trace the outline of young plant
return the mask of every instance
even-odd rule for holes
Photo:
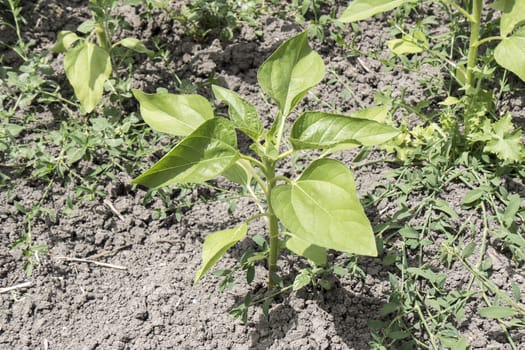
[[[339,36],[338,31],[343,28],[343,24],[335,20],[336,16],[335,10],[333,7],[328,14],[321,11],[322,7],[329,8],[328,3],[324,0],[294,0],[289,4],[285,5],[288,11],[292,11],[295,15],[295,22],[302,26],[308,23],[308,30],[310,38],[314,37],[322,43],[325,38],[325,31],[333,25],[337,31],[331,32],[331,36],[336,40],[342,39]]]
[[[112,70],[112,61],[116,47],[121,46],[139,53],[144,53],[149,56],[153,55],[153,51],[147,49],[141,41],[135,38],[129,37],[112,44],[111,39],[113,33],[120,24],[111,16],[111,12],[117,5],[119,0],[90,0],[89,7],[93,13],[93,20],[89,20],[81,24],[76,30],[88,35],[84,38],[71,31],[63,31],[59,33],[56,44],[52,50],[57,53],[65,52],[64,64],[66,75],[74,90],[75,95],[78,99],[84,112],[88,113],[94,110],[102,97],[105,83],[110,77]],[[98,45],[92,41],[96,35]],[[134,4],[134,1],[127,1]]]
[[[479,46],[491,41],[499,41],[494,52],[494,58],[499,65],[517,75],[521,80],[525,81],[525,56],[524,52],[525,30],[523,24],[525,20],[525,5],[523,1],[508,1],[504,0],[496,2],[489,7],[502,11],[499,26],[501,35],[492,37],[480,38],[480,34],[483,22],[482,15],[484,0],[474,0],[468,3],[468,8],[464,8],[454,0],[442,0],[443,3],[450,6],[464,16],[470,25],[470,32],[467,61],[463,68],[458,64],[462,78],[457,77],[465,87],[467,93],[475,88],[476,82],[475,78]],[[353,0],[338,20],[345,23],[349,23],[366,19],[380,13],[394,9],[404,4],[418,2],[417,0]],[[406,35],[399,39],[390,40],[388,47],[398,54],[422,52],[427,42],[425,37],[421,37],[422,33],[418,32],[417,35]]]
[[[229,106],[229,119],[215,116],[210,103],[200,95],[175,95],[167,93],[147,94],[137,90],[132,91],[139,102],[143,118],[153,129],[183,138],[171,151],[149,169],[135,179],[134,183],[156,188],[178,183],[201,183],[222,175],[244,186],[259,207],[261,213],[250,218],[236,227],[209,234],[204,241],[202,267],[196,272],[196,284],[232,246],[246,237],[249,222],[264,216],[267,221],[268,244],[267,259],[269,290],[277,284],[277,260],[283,243],[291,251],[314,261],[324,263],[327,248],[349,253],[374,256],[378,253],[372,229],[359,200],[352,173],[348,167],[339,161],[322,156],[311,162],[298,178],[292,179],[283,175],[279,166],[297,151],[322,150],[324,155],[340,150],[373,145],[387,141],[398,134],[397,129],[369,118],[377,117],[377,108],[359,113],[359,117],[321,112],[303,112],[290,127],[290,116],[304,96],[324,78],[324,65],[320,56],[308,46],[306,31],[286,41],[263,63],[258,72],[258,81],[263,91],[277,104],[278,110],[269,128],[265,129],[255,107],[232,91],[219,86],[212,86],[216,98]],[[251,142],[250,153],[242,153],[238,147],[237,132],[244,133]]]
[[[25,19],[21,15],[22,9],[21,0],[0,0],[0,25],[10,28],[15,31],[17,39],[16,43],[12,47],[11,45],[0,40],[0,45],[10,48],[15,52],[25,61],[28,59],[27,54],[28,49],[30,45],[23,40],[21,32],[21,24],[25,24]]]
[[[483,88],[482,81],[493,79],[494,68],[486,64],[480,68],[479,47],[489,42],[499,41],[494,50],[487,50],[485,61],[489,62],[493,60],[502,67],[513,73],[525,82],[525,75],[525,4],[524,0],[510,1],[497,1],[489,6],[502,12],[499,22],[499,36],[481,37],[483,27],[486,23],[482,17],[482,10],[486,7],[483,0],[475,0],[468,2],[465,8],[453,0],[440,1],[460,13],[469,24],[467,54],[454,63],[442,55],[438,55],[440,59],[452,65],[452,75],[459,85],[463,96],[450,96],[441,103],[445,107],[440,119],[445,131],[451,131],[450,139],[455,140],[462,136],[461,142],[457,142],[456,146],[465,143],[474,148],[478,145],[483,145],[483,152],[490,153],[507,163],[516,162],[523,159],[525,152],[521,139],[521,132],[513,127],[510,113],[500,117],[495,109],[493,93]],[[340,18],[341,22],[350,23],[362,20],[409,3],[421,3],[416,0],[356,0],[351,2]],[[428,40],[423,32],[417,30],[410,33],[404,33],[401,38],[391,40],[386,44],[392,52],[399,56],[419,53],[425,51],[433,54]],[[463,117],[453,121],[450,117],[451,110]],[[497,116],[499,120],[494,123],[492,117]]]
[[[155,6],[164,9],[174,19],[184,26],[186,33],[189,34],[199,41],[203,41],[208,37],[210,33],[218,34],[221,40],[228,41],[233,39],[236,30],[240,28],[243,23],[254,27],[258,22],[257,16],[259,12],[260,0],[247,0],[243,1],[225,0],[190,0],[187,4],[176,10],[170,8],[169,2],[162,0],[156,3]]]

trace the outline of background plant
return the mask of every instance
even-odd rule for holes
[[[22,8],[21,4],[21,0],[2,0],[0,3],[0,25],[7,26],[15,31],[17,40],[14,46],[4,42],[0,41],[0,45],[8,47],[14,50],[19,56],[25,60],[27,60],[27,51],[30,45],[23,40],[21,33],[21,25],[25,23],[25,19],[21,15]]]
[[[443,111],[439,117],[440,126],[433,124],[425,131],[431,134],[435,133],[434,138],[447,134],[453,144],[452,148],[457,151],[456,156],[464,149],[473,149],[480,148],[483,152],[493,154],[505,162],[516,162],[523,158],[524,150],[521,141],[521,131],[514,128],[510,114],[499,115],[495,107],[493,94],[484,87],[483,81],[492,81],[494,69],[489,63],[493,59],[502,67],[512,72],[525,82],[525,75],[523,57],[521,46],[523,30],[522,26],[525,16],[521,2],[495,2],[491,7],[502,11],[498,27],[501,35],[495,36],[481,37],[481,31],[488,22],[482,17],[482,10],[485,6],[482,0],[469,2],[464,9],[458,2],[444,0],[443,5],[450,7],[452,11],[456,11],[469,22],[467,52],[454,62],[454,57],[448,57],[432,49],[428,38],[423,31],[416,28],[407,32],[400,28],[401,37],[389,41],[387,45],[394,54],[401,56],[426,52],[437,57],[437,59],[450,64],[449,70],[460,88],[455,89],[442,101]],[[418,3],[411,1],[380,1],[356,0],[351,3],[338,20],[342,22],[350,23],[362,20],[408,3]],[[480,60],[479,47],[493,41],[499,41],[494,50],[486,50],[482,61]],[[398,139],[402,151],[407,145],[401,138],[413,139],[413,135],[406,134]]]
[[[316,37],[320,42],[324,41],[327,31],[329,31],[332,38],[337,41],[341,41],[339,31],[343,29],[343,24],[336,20],[336,8],[329,6],[330,2],[319,0],[293,0],[290,4],[286,4],[286,17],[290,11],[295,14],[295,22],[302,26],[307,25],[307,29],[310,37]]]
[[[114,0],[90,0],[89,7],[93,14],[93,19],[84,22],[76,30],[88,36],[83,38],[70,31],[63,31],[59,33],[56,44],[53,49],[54,52],[65,52],[64,65],[66,75],[74,90],[76,96],[79,100],[85,113],[92,112],[101,99],[104,91],[104,85],[111,75],[115,50],[120,46],[127,48],[139,53],[143,53],[152,56],[153,52],[145,47],[141,41],[135,38],[127,37],[112,44],[111,38],[119,26],[120,22],[111,16],[111,12],[120,1]],[[96,36],[98,45],[92,42]]]
[[[238,29],[244,24],[255,27],[258,23],[258,16],[264,1],[256,0],[243,1],[223,0],[215,0],[211,1],[199,0],[192,0],[187,4],[175,9],[171,7],[169,2],[163,0],[155,2],[154,6],[163,9],[168,12],[171,17],[181,23],[185,28],[187,33],[194,37],[197,41],[202,41],[209,37],[211,33],[215,32],[214,37],[219,37],[221,40],[228,41],[234,38]]]
[[[277,105],[278,111],[269,129],[265,129],[255,107],[232,91],[215,85],[213,89],[216,98],[229,106],[229,119],[214,116],[211,105],[200,95],[146,94],[138,90],[132,91],[140,103],[141,115],[154,130],[184,137],[173,149],[133,182],[155,188],[177,183],[200,183],[222,175],[244,186],[259,208],[261,213],[233,228],[209,234],[205,240],[203,250],[203,263],[195,278],[195,283],[236,243],[246,237],[249,222],[264,216],[267,220],[268,241],[258,241],[264,252],[246,258],[245,265],[249,272],[255,260],[267,259],[269,290],[281,282],[277,274],[277,261],[280,249],[283,244],[290,250],[311,260],[318,266],[326,263],[326,248],[355,254],[376,255],[376,248],[371,226],[359,202],[351,171],[342,163],[333,159],[322,157],[310,163],[297,179],[291,179],[279,173],[279,164],[300,150],[323,150],[325,155],[336,151],[385,142],[397,134],[397,130],[374,119],[384,119],[373,109],[360,113],[359,117],[319,112],[303,112],[290,127],[289,117],[307,92],[320,82],[324,75],[324,65],[321,58],[309,47],[305,31],[283,43],[265,62],[259,69],[258,78],[261,88]],[[236,130],[244,134],[251,140],[250,153],[242,153],[238,148]],[[312,273],[298,275],[297,287],[315,281]],[[251,302],[248,294],[245,305]],[[250,272],[248,282],[254,279]],[[289,132],[288,144],[285,138]]]
[[[509,255],[518,268],[523,267],[522,252],[524,247],[522,209],[523,193],[519,188],[509,189],[507,178],[521,179],[523,154],[521,131],[514,128],[510,114],[499,114],[496,105],[497,94],[492,92],[497,86],[494,61],[520,77],[520,71],[495,56],[496,50],[504,50],[519,36],[521,20],[511,21],[521,17],[514,12],[522,5],[517,2],[503,10],[496,29],[503,35],[483,38],[481,33],[492,30],[491,10],[486,20],[481,17],[482,2],[469,2],[464,9],[451,2],[444,2],[441,7],[467,20],[469,26],[466,35],[454,16],[450,16],[452,33],[439,39],[430,37],[426,28],[434,19],[424,18],[409,26],[398,20],[392,21],[394,34],[398,37],[387,42],[387,46],[400,62],[403,69],[421,71],[420,61],[425,60],[449,72],[453,82],[447,88],[446,81],[437,82],[434,90],[439,94],[428,97],[440,102],[432,106],[428,100],[412,105],[405,102],[404,97],[392,98],[389,91],[376,95],[378,99],[392,106],[392,113],[403,116],[409,114],[420,116],[420,125],[402,121],[400,135],[385,148],[395,151],[405,164],[388,174],[387,185],[379,184],[366,203],[374,208],[380,203],[395,203],[395,211],[389,220],[375,228],[379,236],[384,255],[383,263],[389,271],[390,294],[388,302],[380,311],[381,318],[369,323],[374,339],[370,346],[375,349],[440,348],[469,349],[469,340],[462,334],[461,323],[474,312],[499,326],[503,335],[514,350],[519,348],[514,334],[524,327],[525,310],[520,289],[514,281],[504,289],[496,283],[498,273],[494,267],[502,253]],[[396,8],[403,19],[405,1],[357,1],[351,2],[341,21],[357,21]],[[453,269],[467,273],[468,279],[458,286],[451,285],[450,275],[441,272]],[[456,190],[463,198],[461,208],[450,204]],[[493,51],[490,46],[479,55],[479,45],[500,41]],[[466,38],[463,52],[460,38]]]
[[[12,212],[24,218],[19,237],[9,247],[21,250],[25,259],[23,267],[28,275],[32,273],[33,268],[47,252],[47,245],[36,236],[34,228],[43,221],[53,223],[62,215],[69,216],[81,201],[96,200],[108,196],[101,188],[102,183],[114,178],[120,172],[129,172],[136,165],[130,165],[156,151],[150,148],[144,153],[144,144],[153,140],[158,141],[159,137],[143,130],[144,125],[135,113],[127,113],[111,106],[103,106],[104,116],[93,116],[89,121],[75,117],[78,105],[62,96],[59,85],[53,78],[54,73],[46,51],[35,52],[24,36],[22,9],[19,2],[9,1],[2,9],[5,20],[19,25],[8,26],[18,39],[8,48],[18,53],[20,60],[12,60],[12,67],[4,63],[0,68],[1,93],[0,106],[0,188],[7,193],[14,192],[18,183],[17,179],[24,179],[37,188],[42,187],[42,196],[37,200],[16,200],[10,204]],[[54,191],[60,185],[71,189],[66,206],[59,213],[48,202]],[[107,26],[113,34],[122,25],[119,18],[111,17]],[[93,2],[91,6],[107,6],[105,11],[114,8],[117,2]],[[40,117],[43,108],[53,108],[53,119]],[[120,54],[115,46],[111,53],[124,62],[127,56]],[[120,89],[121,81],[111,86],[116,93]],[[95,21],[89,22],[83,25],[94,27]],[[83,41],[76,36],[72,34],[74,40]],[[74,43],[85,48],[87,44]],[[14,4],[12,12],[8,4]],[[102,10],[97,9],[97,17]],[[86,163],[92,164],[86,169]],[[138,2],[129,1],[130,5]]]

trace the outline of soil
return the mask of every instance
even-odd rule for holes
[[[155,212],[164,205],[159,197],[144,205],[145,190],[130,186],[131,178],[139,174],[119,173],[115,180],[99,188],[107,194],[103,199],[78,202],[75,211],[66,215],[62,210],[73,189],[56,183],[42,206],[55,209],[59,216],[55,222],[44,217],[34,223],[32,233],[38,243],[47,243],[50,255],[43,257],[30,278],[21,269],[24,258],[19,250],[7,248],[27,227],[14,205],[15,200],[29,206],[43,196],[46,184],[19,179],[12,180],[12,190],[0,192],[0,289],[28,281],[31,286],[0,295],[0,349],[368,349],[372,340],[367,322],[381,318],[379,310],[390,298],[389,272],[380,259],[360,258],[359,265],[367,275],[333,278],[333,288],[328,291],[309,289],[285,295],[273,303],[267,319],[259,308],[251,309],[247,325],[232,319],[228,312],[243,299],[247,287],[240,275],[234,288],[221,293],[218,288],[218,278],[208,275],[195,287],[192,279],[201,262],[201,246],[207,233],[231,227],[256,211],[252,202],[242,201],[232,210],[229,202],[219,199],[206,187],[197,187],[185,195],[192,203],[178,221],[174,214],[156,220]],[[173,74],[196,83],[205,82],[213,72],[222,84],[255,103],[261,115],[271,114],[271,108],[261,100],[255,77],[258,67],[281,42],[302,29],[290,18],[266,17],[260,18],[261,36],[251,27],[243,27],[231,42],[223,42],[213,38],[201,43],[187,36],[179,23],[159,11],[151,22],[143,22],[138,7],[119,8],[134,28],[125,34],[141,38],[150,47],[153,37],[158,37],[173,56],[169,64],[144,60],[135,69],[132,86],[152,92],[159,86],[174,91]],[[301,108],[324,109],[331,104],[344,113],[372,105],[374,93],[392,87],[392,95],[397,96],[405,90],[407,102],[416,103],[426,99],[425,89],[418,84],[423,75],[440,74],[436,68],[424,66],[419,73],[397,69],[383,71],[379,60],[366,55],[356,55],[328,40],[313,44],[325,61],[328,71],[338,72],[347,86],[329,81],[336,76],[331,73],[305,100]],[[85,1],[49,0],[25,5],[23,15],[28,20],[23,36],[35,40],[36,50],[50,50],[60,30],[73,29],[89,16]],[[511,349],[497,323],[477,316],[477,303],[471,303],[459,328],[474,349]],[[355,43],[361,51],[384,52],[389,35],[389,26],[383,15],[362,23]],[[489,252],[494,256],[497,285],[506,291],[514,281],[525,295],[525,275],[518,273],[509,258],[491,245]],[[384,163],[360,169],[355,175],[361,196],[368,194],[390,169]],[[461,266],[453,266],[446,283],[451,290],[461,290],[469,275]],[[368,214],[374,224],[381,223],[397,209],[395,203],[383,203],[382,207],[369,209]],[[456,185],[442,198],[461,213],[460,205],[467,188]],[[281,260],[280,268],[289,283],[301,263],[295,258],[287,257]],[[228,252],[218,266],[232,267],[249,243],[243,242]],[[68,91],[59,57],[55,57],[55,80],[60,83],[66,96]],[[505,106],[512,111],[523,114],[522,99],[510,96]],[[525,348],[525,332],[513,331],[512,336],[519,348]],[[66,258],[81,258],[112,264],[108,267]],[[263,223],[254,223],[249,230],[264,234]],[[4,60],[15,66],[18,61],[6,51]],[[265,269],[261,265],[256,277],[263,283]],[[31,134],[24,134],[21,143],[34,142]],[[430,250],[436,251],[443,238],[437,237]],[[13,41],[12,32],[5,30],[0,34]],[[41,112],[45,120],[51,119],[49,110]],[[341,159],[350,161],[352,154],[342,154]],[[80,162],[79,171],[92,165]],[[348,30],[346,40],[352,40],[352,34]],[[345,3],[335,3],[341,10]],[[333,253],[334,260],[343,258]]]

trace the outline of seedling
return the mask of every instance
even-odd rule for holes
[[[80,102],[85,113],[92,112],[102,97],[105,83],[111,76],[113,52],[116,47],[121,46],[139,53],[143,53],[152,56],[153,52],[145,47],[141,41],[135,38],[129,37],[112,44],[111,37],[118,24],[111,16],[111,12],[119,2],[116,0],[90,0],[89,6],[93,13],[93,20],[89,20],[83,23],[78,27],[78,31],[87,35],[85,39],[70,31],[63,31],[59,33],[56,44],[52,50],[58,53],[65,52],[64,64],[66,75],[74,90],[75,95]],[[98,45],[92,41],[96,35]]]
[[[321,265],[326,264],[326,250],[331,249],[354,254],[377,256],[376,245],[372,229],[358,198],[352,173],[344,163],[324,156],[337,151],[379,144],[387,141],[398,134],[398,130],[376,120],[386,116],[387,107],[376,107],[351,115],[343,115],[310,111],[301,113],[292,124],[290,116],[304,96],[324,78],[324,64],[320,56],[309,47],[307,40],[307,33],[303,32],[286,41],[263,63],[258,72],[258,81],[263,91],[276,103],[278,111],[269,128],[265,128],[254,105],[230,90],[214,85],[215,98],[229,106],[229,119],[215,116],[211,105],[205,98],[198,95],[177,95],[166,93],[148,94],[134,89],[144,120],[155,130],[182,137],[179,143],[157,163],[134,180],[138,184],[153,188],[179,183],[201,183],[222,175],[244,187],[260,209],[260,214],[253,216],[235,227],[209,234],[204,241],[202,267],[196,272],[195,283],[199,281],[232,246],[246,237],[249,222],[265,216],[267,222],[268,244],[256,236],[252,237],[267,251],[248,258],[250,260],[267,259],[269,290],[279,283],[277,264],[280,248],[284,246],[291,251]],[[283,175],[279,166],[298,151],[322,150],[322,156],[311,162],[297,178],[293,179]],[[251,141],[250,152],[245,154],[240,151],[237,141],[237,132],[243,133]]]
[[[236,31],[244,24],[251,26],[256,26],[260,9],[260,1],[256,0],[235,1],[231,0],[191,0],[177,9],[170,8],[170,1],[161,0],[154,3],[154,7],[160,8],[166,11],[170,17],[179,22],[184,27],[186,35],[188,34],[198,41],[203,41],[212,34],[218,34],[221,40],[228,41],[234,38]]]

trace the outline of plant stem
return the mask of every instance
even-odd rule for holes
[[[278,224],[278,220],[276,216],[273,212],[273,209],[270,209],[269,222],[270,237],[269,241],[270,245],[270,251],[268,259],[269,270],[268,281],[268,289],[271,290],[274,288],[274,284],[273,277],[276,272],[277,263],[277,259],[279,252],[279,240],[278,233],[279,235]]]
[[[277,259],[279,252],[279,234],[278,219],[274,212],[271,200],[271,194],[276,181],[275,168],[275,161],[267,158],[264,159],[267,185],[266,195],[268,206],[268,218],[269,240],[270,250],[268,258],[268,289],[272,290],[274,287],[273,275],[276,273]]]
[[[469,96],[469,90],[474,84],[474,76],[473,72],[476,65],[477,58],[478,54],[478,42],[480,30],[481,22],[481,12],[483,5],[483,0],[473,0],[471,16],[470,20],[471,24],[471,28],[469,44],[468,61],[466,76],[467,93]]]
[[[106,32],[105,27],[103,23],[97,23],[95,27],[95,30],[99,44],[102,48],[108,50],[109,52],[110,47]]]
[[[17,47],[14,48],[15,53],[16,53],[25,61],[29,60],[28,59],[26,50],[26,46],[22,38],[20,26],[17,11],[18,11],[19,1],[9,0],[8,2],[11,13],[13,17],[16,32],[18,40],[17,41]]]

